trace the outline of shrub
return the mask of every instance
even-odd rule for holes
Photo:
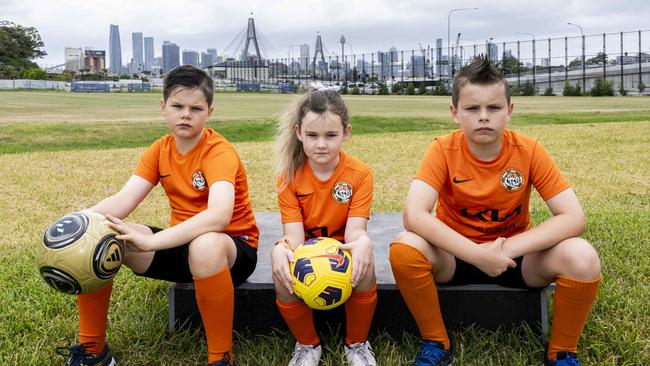
[[[415,95],[415,88],[413,82],[409,83],[407,88],[406,93],[408,95]]]
[[[423,82],[422,81],[419,85],[418,90],[419,94],[422,95],[426,95],[427,93],[426,84]]]
[[[523,90],[522,95],[527,96],[532,96],[536,95],[536,89],[534,85],[528,81],[525,82]]]
[[[388,95],[389,93],[387,85],[384,83],[379,83],[379,95]]]
[[[544,94],[542,95],[547,96],[553,96],[555,95],[552,87],[547,87],[545,90]]]
[[[511,85],[511,95],[516,96],[520,95],[521,93],[520,87],[519,84],[515,84]]]
[[[434,91],[434,95],[445,96],[449,96],[450,94],[450,93],[444,83],[441,83],[437,84],[435,89]]]
[[[574,86],[573,86],[567,81],[566,80],[564,84],[563,95],[566,96],[580,96],[581,94],[581,88],[580,83],[578,83]]]
[[[602,79],[598,78],[595,85],[590,91],[590,95],[593,96],[613,96],[614,92],[613,81],[606,81]]]

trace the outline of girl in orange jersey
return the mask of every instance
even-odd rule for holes
[[[278,241],[272,251],[273,278],[277,296],[276,303],[292,334],[297,340],[289,366],[317,366],[321,355],[320,340],[316,333],[311,309],[293,293],[292,285],[294,281],[289,270],[289,264],[293,259],[293,250],[307,239],[315,237],[330,237],[345,243],[340,248],[350,250],[353,260],[352,284],[354,290],[345,304],[347,322],[347,332],[344,351],[347,362],[352,365],[377,365],[367,337],[377,301],[372,244],[366,232],[372,200],[373,178],[370,168],[359,160],[346,154],[342,149],[343,142],[348,140],[351,134],[347,107],[335,89],[316,86],[316,89],[303,96],[295,107],[287,111],[280,121],[280,132],[275,145],[278,180],[278,200],[282,218],[284,237]]]

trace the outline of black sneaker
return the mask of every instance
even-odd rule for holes
[[[64,366],[116,366],[116,363],[110,352],[108,344],[106,344],[102,352],[98,355],[89,353],[86,349],[93,344],[93,342],[89,342],[69,347],[58,347],[56,351],[58,354],[68,358]]]

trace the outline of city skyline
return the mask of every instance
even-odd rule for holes
[[[650,8],[648,2],[627,0],[615,3],[603,0],[549,0],[543,4],[510,0],[498,0],[490,3],[489,8],[477,1],[444,0],[433,3],[420,0],[406,0],[397,4],[387,0],[347,2],[339,1],[305,1],[297,2],[281,0],[271,8],[258,1],[244,0],[235,4],[223,3],[217,8],[210,2],[201,0],[192,2],[192,12],[178,12],[177,5],[165,0],[154,6],[148,1],[136,3],[119,0],[108,3],[99,12],[95,5],[76,0],[70,0],[65,7],[43,0],[4,0],[0,6],[2,19],[37,28],[45,44],[46,57],[36,60],[38,64],[51,66],[63,63],[65,47],[90,48],[110,51],[107,28],[112,24],[119,25],[121,34],[122,66],[133,58],[131,34],[137,32],[154,38],[155,57],[161,57],[162,41],[170,41],[185,49],[201,52],[209,48],[217,48],[220,55],[245,26],[252,10],[257,30],[265,41],[266,50],[261,50],[264,56],[272,58],[288,57],[293,44],[295,58],[299,53],[297,45],[308,44],[313,54],[317,33],[322,36],[324,46],[329,53],[340,54],[339,38],[343,34],[347,38],[346,53],[365,53],[387,50],[393,46],[399,49],[417,49],[420,45],[433,47],[437,38],[447,39],[462,31],[463,40],[481,43],[492,37],[497,42],[531,39],[516,32],[525,32],[540,38],[580,35],[577,28],[567,24],[569,21],[580,25],[586,34],[641,30],[650,28],[647,18]],[[449,10],[465,7],[480,7],[474,11],[455,12],[449,18]],[[78,8],[73,14],[64,10],[70,6]],[[448,33],[448,17],[451,21]]]

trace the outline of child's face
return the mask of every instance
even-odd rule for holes
[[[500,144],[502,134],[511,115],[513,110],[513,103],[508,104],[505,94],[504,85],[500,83],[488,84],[490,85],[467,84],[460,90],[458,104],[457,108],[450,104],[450,109],[454,122],[458,123],[463,131],[469,144],[474,146],[481,145]]]
[[[349,138],[351,129],[350,124],[344,129],[341,119],[338,115],[331,113],[325,113],[320,115],[310,111],[305,114],[300,127],[296,126],[296,134],[299,140],[302,142],[304,151],[308,158],[313,164],[325,166],[336,162],[343,143]]]
[[[186,139],[192,139],[203,133],[204,128],[213,111],[213,107],[209,106],[202,91],[198,89],[192,89],[180,87],[172,91],[167,101],[161,100],[161,108],[169,130],[175,138]]]

